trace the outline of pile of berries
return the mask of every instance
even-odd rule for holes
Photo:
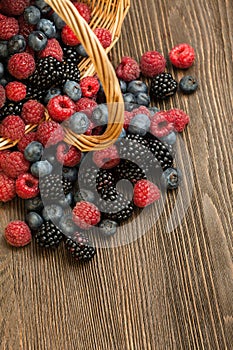
[[[177,89],[177,84],[170,74],[165,72],[166,59],[156,51],[144,53],[139,64],[130,57],[124,57],[116,70],[125,104],[124,124],[120,135],[111,147],[101,151],[93,151],[85,155],[75,147],[67,144],[64,140],[63,122],[74,134],[99,135],[105,132],[108,122],[108,110],[104,92],[101,84],[97,77],[87,77],[80,80],[78,65],[81,59],[87,55],[79,40],[72,31],[43,0],[18,0],[14,1],[6,0],[0,8],[0,136],[18,142],[12,149],[0,151],[0,202],[7,202],[17,197],[25,201],[25,221],[13,221],[7,225],[4,236],[9,244],[19,247],[29,243],[33,237],[40,247],[55,248],[63,242],[68,252],[75,260],[88,261],[97,253],[90,239],[90,233],[98,232],[103,239],[109,239],[116,234],[118,227],[131,219],[133,214],[159,200],[163,191],[175,189],[179,186],[182,177],[174,162],[175,146],[177,133],[182,132],[189,122],[189,116],[182,110],[175,108],[165,111],[151,105],[151,100],[163,99],[173,95]],[[192,65],[195,57],[193,49],[186,43],[173,48],[169,55],[172,64],[179,68],[187,68]],[[193,77],[182,77],[179,85],[182,92],[189,93],[196,90],[197,84]],[[112,39],[109,30],[98,28],[94,31],[105,49],[110,45]],[[91,10],[86,4],[72,1],[87,22],[91,21]],[[133,185],[131,198],[118,187],[120,180],[127,180]],[[35,130],[25,134],[26,124],[38,125]],[[140,74],[150,78],[149,86],[140,79]],[[45,109],[51,118],[45,121]]]

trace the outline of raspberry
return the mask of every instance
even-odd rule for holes
[[[114,146],[111,146],[102,150],[97,151],[93,152],[93,162],[100,168],[109,169],[114,167],[119,164],[120,160],[120,159],[117,148],[113,145]]]
[[[173,109],[171,109],[166,112],[166,118],[168,122],[173,123],[173,128],[174,126],[175,131],[180,132],[184,130],[185,126],[189,123],[190,119],[190,117],[182,110],[175,108]]]
[[[75,105],[76,105],[76,110],[77,112],[81,111],[85,111],[86,115],[90,117],[94,108],[98,105],[97,104],[94,100],[87,98],[83,97],[77,101]]]
[[[19,175],[17,179],[16,180],[16,193],[19,197],[23,199],[27,199],[36,197],[39,193],[39,182],[38,178],[34,177],[32,174],[28,173],[24,173],[24,174]]]
[[[6,19],[6,15],[5,17],[4,15],[0,13],[0,21],[4,19]],[[2,4],[0,4],[0,10],[1,12],[1,8]]]
[[[40,51],[38,56],[39,58],[43,58],[49,56],[51,56],[55,58],[59,61],[62,61],[63,59],[63,51],[58,41],[54,38],[50,39],[49,38],[46,47],[41,51]]]
[[[146,115],[150,118],[151,118],[151,114],[148,108],[144,106],[141,106],[138,108],[133,109],[133,111],[131,113],[133,117],[137,115],[138,114],[142,114]]]
[[[112,37],[111,33],[108,29],[102,28],[96,28],[95,30],[94,28],[94,33],[97,37],[100,42],[105,49],[111,45],[112,41]]]
[[[22,138],[24,134],[25,129],[25,125],[22,119],[18,116],[12,115],[8,115],[10,116],[5,117],[0,126],[0,135],[5,138],[8,138],[12,140],[17,140]]]
[[[92,135],[92,132],[94,128],[95,127],[93,122],[90,121],[89,126],[87,130],[84,134],[87,135]]]
[[[30,2],[30,0],[13,0],[15,1],[9,0],[4,0],[3,5],[3,9],[2,7],[3,12],[9,15],[13,15],[16,16],[20,15],[24,12],[25,8],[29,6]]]
[[[81,229],[88,229],[97,224],[100,220],[100,212],[97,207],[93,204],[89,202],[83,201],[79,201],[76,205],[73,210],[73,220],[77,226],[78,225]]]
[[[7,176],[6,174],[0,173],[0,201],[5,202],[12,200],[15,196],[16,195],[15,180]]]
[[[72,30],[68,25],[65,25],[62,29],[61,33],[61,37],[64,44],[71,46],[75,46],[79,44],[80,42],[80,41]]]
[[[29,100],[23,104],[23,106],[21,114],[22,119],[24,120],[26,124],[39,124],[43,118],[44,116],[45,109],[43,105],[36,100]]]
[[[76,108],[75,104],[68,96],[64,95],[58,95],[50,99],[50,100],[47,106],[48,111],[51,118],[57,122],[61,122],[68,119],[71,115],[75,113]]]
[[[9,100],[17,102],[23,100],[26,96],[27,88],[26,90],[26,85],[23,84],[23,83],[16,81],[12,81],[7,84],[5,88],[6,92],[6,95]]]
[[[140,64],[140,68],[143,75],[147,77],[153,78],[155,76],[164,72],[165,71],[166,61],[162,54],[156,51],[151,51],[144,53],[141,58]]]
[[[25,134],[17,144],[17,147],[20,152],[23,153],[28,144],[29,144],[34,141],[37,141],[37,136],[36,132],[30,132],[26,134]]]
[[[193,48],[189,45],[185,43],[181,43],[183,44],[176,45],[169,53],[169,57],[171,62],[174,66],[178,68],[185,69],[190,67],[193,65],[195,58],[195,52]]]
[[[155,136],[159,138],[163,137],[167,135],[172,131],[174,130],[173,123],[167,121],[167,112],[165,111],[161,111],[156,113],[155,113],[153,117],[151,119],[150,132]]]
[[[13,36],[19,33],[19,27],[18,22],[15,18],[11,17],[5,17],[5,18],[1,20],[0,31],[0,40],[8,40]]]
[[[4,171],[3,170],[2,167],[2,164],[4,164],[5,160],[8,156],[10,153],[10,151],[4,150],[2,151],[0,151],[0,172]]]
[[[4,87],[1,85],[0,86],[0,107],[1,109],[4,105],[6,100],[6,95]]]
[[[91,76],[87,76],[81,80],[80,85],[82,92],[82,96],[85,97],[91,98],[95,96],[96,96],[97,92],[98,93],[100,86],[99,82],[97,78]]]
[[[37,140],[42,143],[45,147],[49,147],[56,144],[64,139],[64,131],[61,125],[57,123],[54,121],[46,121],[41,123],[38,127],[37,132]]]
[[[81,16],[85,19],[87,23],[89,23],[91,19],[91,10],[89,6],[83,3],[77,2],[72,3],[74,4],[74,5],[77,9]]]
[[[4,236],[8,244],[9,244],[15,247],[22,247],[30,243],[32,238],[31,232],[29,227],[28,226],[25,222],[18,220],[16,220],[11,222],[7,225],[5,229]]]
[[[22,15],[18,18],[19,28],[19,34],[21,35],[27,40],[30,33],[35,30],[35,26],[30,24],[25,20],[23,15]]]
[[[124,114],[124,123],[123,128],[126,130],[128,130],[129,125],[134,116],[132,112],[125,111]]]
[[[157,186],[151,182],[143,179],[144,180],[139,180],[134,187],[133,200],[135,205],[140,208],[143,208],[151,204],[156,201],[160,198],[160,192]]]
[[[120,64],[116,69],[116,73],[118,78],[127,82],[134,80],[138,78],[140,74],[140,68],[138,64],[133,58],[126,56],[127,57],[123,57]]]
[[[56,155],[58,161],[64,166],[73,167],[80,163],[82,156],[82,154],[80,150],[73,146],[68,146],[65,142],[61,143],[57,146]]]
[[[11,57],[10,58],[8,62],[8,69],[11,75],[20,80],[25,79],[26,79],[34,72],[35,68],[35,61],[32,55],[24,52],[23,53],[19,53],[15,54]]]
[[[21,152],[17,151],[13,151],[15,152],[11,152],[6,158],[1,161],[1,165],[3,170],[5,174],[9,176],[9,177],[16,178],[21,174],[22,174],[28,171],[30,166],[30,162],[26,160],[24,156]]]

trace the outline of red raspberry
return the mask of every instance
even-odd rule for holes
[[[63,51],[58,41],[54,38],[50,39],[49,38],[46,46],[45,49],[39,52],[39,58],[43,58],[46,57],[51,56],[55,58],[59,61],[62,61],[63,59]]]
[[[73,210],[73,221],[74,221],[76,225],[83,229],[88,229],[97,224],[100,220],[100,212],[97,207],[93,204],[85,201],[81,201],[76,204],[76,205]]]
[[[3,164],[5,163],[5,159],[9,156],[10,152],[11,151],[5,150],[1,151],[0,152],[0,172],[4,171],[3,170],[2,165]]]
[[[103,28],[98,28],[94,29],[94,34],[96,35],[103,47],[105,49],[111,45],[112,41],[112,36],[111,32],[107,29]]]
[[[151,118],[151,114],[148,108],[144,106],[141,106],[138,108],[133,109],[131,113],[132,113],[133,117],[137,115],[138,114],[142,114],[146,115],[150,118]]]
[[[4,87],[1,85],[0,86],[0,107],[1,109],[4,105],[6,100],[6,95]]]
[[[100,86],[99,82],[97,78],[90,76],[86,76],[88,77],[85,77],[81,80],[80,85],[82,92],[82,96],[90,98],[94,97],[98,93]]]
[[[9,177],[16,178],[21,174],[22,174],[28,171],[30,166],[30,162],[29,161],[25,159],[24,155],[21,152],[17,151],[13,151],[15,152],[11,152],[6,158],[1,161],[1,165],[3,170],[5,174],[9,176]]]
[[[17,177],[15,185],[16,185],[16,193],[19,197],[23,199],[27,199],[36,197],[39,193],[40,192],[39,187],[39,179],[38,179],[31,174],[27,173],[23,173],[25,174],[22,174]]]
[[[65,25],[62,29],[61,33],[61,37],[63,42],[65,45],[74,46],[78,45],[80,42],[80,41],[72,30],[68,25]]]
[[[0,173],[0,201],[5,202],[12,200],[16,195],[16,191],[15,180],[9,177],[5,174],[4,173]]]
[[[15,247],[22,247],[30,243],[32,238],[31,232],[29,227],[28,226],[25,222],[18,220],[16,220],[11,222],[7,225],[5,229],[4,236],[8,244]]]
[[[124,113],[124,123],[123,128],[126,130],[128,130],[129,125],[134,116],[132,112],[126,111]]]
[[[64,95],[58,95],[49,100],[47,107],[50,117],[54,120],[58,122],[61,122],[71,117],[71,115],[75,113],[76,107],[75,103],[68,96]]]
[[[102,150],[97,151],[93,152],[93,162],[100,168],[109,169],[114,167],[119,164],[120,160],[120,158],[118,152],[118,151],[115,145],[113,145],[109,147]]]
[[[45,109],[43,105],[36,100],[29,100],[23,104],[23,106],[21,114],[22,119],[24,120],[26,124],[39,124],[42,120],[44,116]]]
[[[190,117],[182,110],[175,108],[173,109],[171,109],[166,112],[166,118],[168,122],[173,123],[173,124],[175,131],[180,132],[184,130],[185,126],[189,123],[190,119]]]
[[[30,2],[30,0],[13,0],[15,1],[9,0],[4,0],[3,5],[3,9],[2,7],[3,12],[7,14],[7,15],[11,15],[16,16],[20,15],[24,12],[25,8],[29,6]]]
[[[189,45],[185,43],[181,43],[183,44],[176,45],[169,53],[169,57],[171,62],[174,66],[178,68],[185,69],[190,67],[193,65],[195,58],[195,52],[193,48]]]
[[[21,35],[27,40],[30,33],[35,30],[35,26],[30,24],[25,20],[23,15],[22,15],[18,18],[19,28],[19,34]]]
[[[62,127],[59,123],[57,123],[54,121],[46,121],[41,123],[38,127],[37,132],[37,140],[42,143],[44,147],[49,147],[56,144],[64,139],[64,131]]]
[[[17,53],[10,57],[9,61],[8,62],[8,69],[11,75],[20,80],[25,79],[26,79],[34,72],[35,68],[35,61],[32,55],[25,52],[21,53]]]
[[[37,136],[36,132],[30,132],[26,134],[25,134],[17,144],[17,147],[20,152],[23,153],[28,144],[29,144],[34,141],[37,141]]]
[[[15,102],[23,100],[26,96],[27,89],[25,85],[23,83],[16,81],[12,81],[7,84],[5,88],[6,92],[6,95],[8,99]]]
[[[82,156],[82,155],[81,151],[76,148],[77,147],[67,145],[66,143],[62,142],[57,146],[56,155],[57,160],[64,166],[73,167],[80,163]]]
[[[144,53],[141,58],[140,67],[142,73],[144,76],[152,78],[159,74],[163,73],[165,71],[166,61],[162,54],[156,51],[151,51]]]
[[[174,128],[173,123],[167,121],[167,112],[165,111],[160,111],[156,113],[155,113],[153,117],[151,119],[150,132],[155,136],[159,138],[163,137],[167,135],[172,131],[174,130]]]
[[[76,7],[81,16],[85,19],[87,23],[89,23],[91,19],[91,8],[86,4],[79,2],[75,2],[73,3],[75,7]]]
[[[138,207],[143,208],[151,204],[156,201],[160,198],[160,192],[157,186],[151,182],[147,180],[140,180],[135,184],[134,189],[133,198],[134,204]]]
[[[80,99],[75,103],[76,106],[76,110],[77,112],[81,111],[85,111],[86,115],[90,117],[94,108],[98,105],[97,104],[94,100],[87,98],[84,97]]]
[[[92,132],[95,127],[93,122],[90,121],[89,126],[86,132],[83,134],[88,135],[90,135],[88,136],[92,135]]]
[[[126,56],[127,57],[123,57],[120,64],[116,69],[116,73],[118,78],[127,82],[134,80],[138,78],[140,74],[140,68],[138,64],[133,58]]]
[[[17,140],[22,138],[24,134],[25,130],[25,125],[22,119],[18,116],[12,115],[8,115],[10,116],[5,117],[0,126],[0,135],[5,138],[8,138],[12,140]]]
[[[103,129],[104,130],[102,125],[98,125],[100,126],[95,126],[92,130],[92,135],[94,136],[101,135],[103,133]]]
[[[6,18],[6,16],[4,16],[4,15],[0,13],[0,21]],[[1,8],[2,4],[0,4],[0,10],[1,12]]]
[[[6,18],[1,20],[0,31],[0,40],[8,40],[13,36],[19,33],[19,27],[18,22],[15,18],[11,17],[4,17]]]

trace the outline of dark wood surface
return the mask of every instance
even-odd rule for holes
[[[188,42],[195,48],[197,56],[195,64],[188,72],[197,77],[201,88],[193,95],[187,98],[179,93],[164,104],[160,104],[161,108],[179,107],[190,114],[191,122],[182,137],[193,164],[180,164],[183,171],[192,172],[194,188],[187,211],[180,225],[168,234],[166,227],[177,199],[175,194],[169,195],[165,209],[157,222],[145,235],[129,245],[113,249],[99,249],[98,255],[92,263],[83,266],[74,264],[67,258],[63,246],[54,252],[41,250],[32,244],[21,250],[12,249],[0,238],[0,275],[1,297],[0,349],[34,349],[38,350],[59,349],[147,350],[182,349],[233,349],[233,335],[232,192],[232,158],[233,34],[233,10],[231,0],[210,0],[206,1],[190,0],[165,1],[159,0],[132,0],[132,6],[124,24],[121,39],[110,55],[115,65],[122,55],[130,55],[138,59],[144,51],[156,49],[167,56],[169,49],[179,42]],[[16,202],[2,206],[0,210],[0,220],[1,234],[9,220],[23,217],[21,203]],[[169,64],[167,69],[179,80],[186,72],[174,70]],[[184,190],[187,195],[191,180],[184,175]],[[137,229],[142,229],[144,224],[142,220]]]

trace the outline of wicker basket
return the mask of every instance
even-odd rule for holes
[[[96,136],[78,135],[74,134],[67,128],[65,128],[65,141],[70,144],[74,145],[82,151],[86,151],[103,149],[112,144],[119,135],[122,129],[124,114],[124,106],[121,92],[115,72],[107,56],[107,54],[118,40],[124,18],[130,6],[130,0],[81,0],[92,8],[92,20],[89,27],[86,21],[82,18],[77,10],[70,0],[45,0],[52,8],[72,29],[80,40],[88,54],[89,58],[84,58],[79,66],[81,72],[81,76],[87,76],[96,73],[103,85],[108,105],[109,115],[109,123],[103,135]],[[105,51],[92,30],[97,27],[102,27],[110,30],[112,34],[113,40],[111,45]],[[10,148],[16,145],[18,141],[12,141],[8,139],[0,138],[0,150]],[[27,133],[35,129],[38,125],[27,125],[25,131]],[[46,114],[46,120],[50,117]]]

